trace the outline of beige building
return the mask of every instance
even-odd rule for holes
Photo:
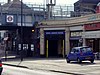
[[[100,41],[99,38],[100,40],[99,32],[100,34],[100,28],[97,27],[100,27],[99,25],[100,21],[100,14],[94,14],[92,15],[84,16],[73,18],[66,19],[64,20],[51,20],[43,21],[36,27],[40,28],[40,54],[41,56],[50,57],[65,57],[73,46],[89,45],[89,41],[90,43],[92,42],[91,48],[96,49],[95,51],[94,49],[94,52],[97,51],[99,52],[100,50],[99,51],[100,42],[98,42],[98,48],[94,46],[96,46],[95,42],[96,40]]]

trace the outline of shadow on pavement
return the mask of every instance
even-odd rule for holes
[[[93,63],[86,61],[80,63],[76,62],[71,62],[71,64],[77,64],[82,66],[91,65],[95,65],[97,63]]]
[[[67,72],[60,71],[50,70],[48,71],[54,72],[66,74],[75,75],[83,75],[85,74],[80,74]]]

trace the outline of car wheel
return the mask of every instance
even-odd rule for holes
[[[70,63],[70,60],[68,58],[66,59],[67,63]]]
[[[78,58],[77,61],[79,63],[83,62]]]
[[[90,60],[91,63],[94,63],[94,60]]]

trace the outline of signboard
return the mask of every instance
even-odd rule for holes
[[[34,51],[34,44],[31,44],[31,51]]]
[[[82,36],[82,32],[70,32],[70,40],[80,40]]]
[[[59,32],[55,32],[51,31],[53,32],[48,32],[44,33],[47,35],[50,34],[54,35],[52,34],[64,34],[64,32],[61,32],[57,31]]]
[[[7,23],[13,23],[14,22],[14,18],[13,15],[7,15],[6,19]]]
[[[88,32],[84,32],[83,36],[81,37],[84,38],[100,38],[100,31],[90,31]]]
[[[82,32],[71,32],[70,36],[72,37],[81,36],[82,36]]]
[[[55,5],[56,4],[56,0],[46,0],[46,4],[48,5],[51,4]]]
[[[82,43],[83,41],[82,37],[80,40],[79,38],[79,42]]]
[[[91,24],[88,24],[84,25],[84,29],[87,30],[93,30],[100,29],[100,23],[95,23]]]

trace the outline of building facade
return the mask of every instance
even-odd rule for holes
[[[91,14],[96,13],[96,9],[97,5],[99,2],[99,0],[87,0],[89,1],[85,0],[80,0],[74,3],[74,14],[73,12],[74,15],[72,16],[82,16]]]
[[[70,18],[66,20],[53,20],[43,21],[36,27],[39,28],[40,28],[40,54],[41,56],[50,57],[65,57],[68,53],[72,47],[85,45],[90,46],[93,50],[93,52],[100,52],[99,45],[100,45],[99,38],[100,38],[99,33],[100,29],[99,31],[100,14],[92,14],[94,15],[90,15],[81,17],[74,18]]]
[[[18,53],[16,54],[20,54],[21,48],[21,40],[23,44],[23,50],[25,50],[26,54],[23,55],[28,56],[33,56],[34,54],[34,57],[37,52],[35,49],[36,46],[35,45],[36,41],[35,40],[36,38],[34,37],[35,33],[34,29],[36,24],[38,23],[36,22],[43,20],[44,18],[44,11],[36,11],[32,10],[36,8],[31,7],[33,8],[28,7],[26,4],[20,2],[22,1],[18,0],[12,0],[14,1],[8,0],[8,3],[1,4],[0,7],[0,30],[2,33],[2,30],[5,31],[4,36],[1,38],[4,40],[1,40],[6,42],[4,43],[7,48],[5,49],[8,51],[12,51]],[[22,5],[22,10],[21,7],[21,3]],[[40,14],[41,12],[41,16]]]

